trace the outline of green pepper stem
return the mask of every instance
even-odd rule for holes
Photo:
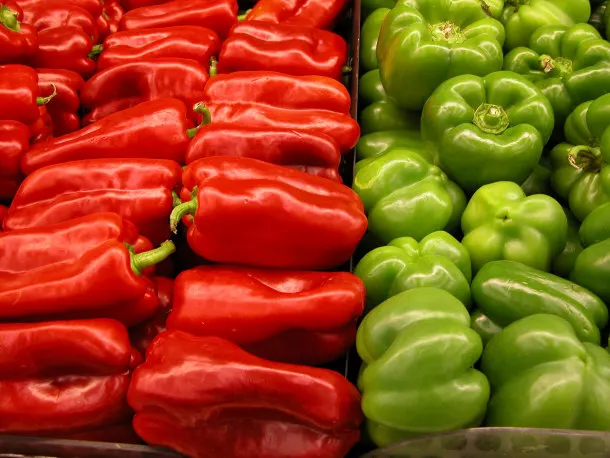
[[[53,90],[52,94],[48,96],[44,97],[37,97],[36,101],[38,106],[46,105],[48,103],[57,95],[57,90],[55,84],[51,83],[50,84]]]
[[[193,215],[196,213],[198,206],[198,201],[196,197],[194,197],[189,201],[185,202],[175,207],[172,211],[170,217],[170,228],[173,233],[177,233],[178,225],[183,218],[188,215]]]
[[[174,208],[182,204],[182,202],[180,198],[176,192],[174,191],[172,191],[173,207]]]
[[[6,28],[11,31],[19,33],[20,31],[20,23],[18,19],[18,12],[14,11],[7,5],[2,5],[0,8],[0,23]]]
[[[435,24],[430,24],[429,29],[432,36],[432,41],[444,41],[450,43],[461,43],[465,41],[466,37],[461,30],[459,26],[450,22],[442,22]]]
[[[596,173],[600,172],[604,164],[603,158],[599,149],[590,147],[585,145],[576,145],[568,152],[568,161],[572,167],[591,173]]]
[[[210,57],[209,61],[210,63],[209,72],[209,76],[212,77],[216,76],[217,74],[217,59],[214,57]]]
[[[94,60],[102,53],[103,49],[103,45],[102,44],[98,44],[93,46],[87,57],[92,60]]]
[[[508,128],[510,124],[508,116],[505,111],[504,108],[498,105],[484,103],[478,107],[474,114],[473,123],[485,133],[494,134],[500,134]]]
[[[208,107],[202,102],[197,102],[193,107],[193,111],[197,113],[202,115],[202,119],[201,123],[197,126],[193,128],[187,130],[187,134],[189,138],[193,138],[197,133],[200,128],[210,123],[212,119],[211,118],[211,113]]]
[[[553,58],[552,56],[544,54],[539,59],[541,67],[544,72],[548,74],[552,73],[562,77],[573,72],[573,64],[571,60],[561,57]]]
[[[173,242],[168,240],[162,243],[159,247],[149,251],[136,254],[131,254],[130,258],[131,260],[131,268],[136,275],[141,275],[142,271],[163,261],[176,251],[176,248]]]
[[[251,9],[248,9],[243,13],[237,16],[237,20],[240,22],[245,20],[247,17],[247,16],[251,11]]]

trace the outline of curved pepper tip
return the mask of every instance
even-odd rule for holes
[[[51,88],[52,87],[53,91],[51,95],[44,97],[37,97],[36,100],[38,106],[40,106],[48,104],[57,94],[57,89],[55,84],[51,83],[50,84]]]
[[[162,243],[158,248],[137,254],[135,254],[130,250],[131,267],[136,275],[141,275],[142,272],[148,268],[153,266],[163,261],[176,251],[176,248],[174,244],[170,239]]]
[[[175,206],[171,213],[170,218],[170,230],[176,235],[179,222],[187,215],[194,215],[197,209],[198,203],[196,195],[197,191],[197,187],[194,187],[192,194],[193,196],[191,200],[180,204],[180,205]]]

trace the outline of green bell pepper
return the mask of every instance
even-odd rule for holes
[[[600,344],[600,329],[604,328],[608,322],[608,311],[604,303],[596,295],[572,282],[552,274],[541,271],[516,262],[503,260],[491,262],[482,267],[473,280],[471,286],[473,299],[479,310],[499,327],[504,327],[527,316],[543,313],[556,315],[566,319],[573,327],[580,340]]]
[[[571,210],[581,222],[597,207],[610,201],[610,93],[595,100],[581,104],[571,113],[566,121],[564,130],[566,141],[554,147],[551,153],[551,161],[552,167],[551,184],[559,196],[567,201]]]
[[[373,103],[362,110],[359,116],[359,122],[362,135],[375,132],[391,130],[408,130],[417,129],[420,123],[420,114],[415,112],[410,112],[400,109],[392,100],[386,100]]]
[[[361,3],[362,18],[366,19],[371,14],[375,11],[381,8],[385,8],[390,9],[394,7],[396,0],[362,0]]]
[[[578,24],[571,27],[556,25],[545,26],[535,31],[530,40],[529,48],[521,47],[514,49],[505,56],[504,69],[521,74],[533,82],[550,101],[554,111],[556,123],[563,125],[568,115],[580,104],[597,98],[610,91],[610,43],[604,40],[594,27],[588,24]]]
[[[361,372],[358,385],[362,393],[362,406],[370,436],[379,447],[420,434],[440,432],[479,425],[483,419],[489,396],[489,387],[486,377],[472,367],[481,355],[483,347],[480,337],[470,327],[470,318],[464,304],[447,292],[434,288],[419,288],[400,293],[379,305],[364,318],[357,332],[357,350],[366,366]]]
[[[378,39],[383,22],[387,14],[391,10],[388,8],[379,8],[372,12],[365,20],[361,27],[360,42],[360,66],[365,72],[379,68],[379,63],[376,52]]]
[[[423,156],[414,151],[406,149],[395,149],[380,157],[374,158],[357,170],[352,187],[360,197],[368,215],[369,231],[385,244],[399,237],[412,237],[419,241],[432,232],[443,230],[452,232],[458,229],[461,215],[466,205],[466,198],[462,190],[454,183],[448,180],[447,176],[437,167],[425,160]]]
[[[486,345],[492,337],[500,332],[503,328],[499,326],[490,319],[479,310],[475,310],[471,316],[471,325],[472,329],[476,331],[480,336],[484,345]]]
[[[580,225],[578,221],[568,209],[564,208],[568,223],[567,241],[563,250],[553,261],[552,272],[557,275],[564,278],[568,278],[573,269],[577,258],[583,249],[580,238],[579,231]]]
[[[490,340],[483,354],[481,368],[488,378],[492,388],[492,396],[488,406],[486,424],[493,427],[520,427],[595,430],[610,430],[610,411],[606,406],[610,404],[610,354],[595,344],[581,342],[568,322],[560,317],[549,315],[532,315],[512,324]]]
[[[380,79],[379,71],[378,69],[372,70],[366,73],[360,78],[359,85],[359,102],[364,106],[377,102],[388,100],[388,99]]]
[[[453,76],[465,74],[473,74],[482,76],[501,69],[503,62],[502,45],[504,41],[504,28],[500,22],[488,16],[481,4],[481,0],[400,0],[388,14],[382,26],[377,47],[377,55],[379,60],[381,79],[388,95],[402,107],[409,110],[421,110],[426,100],[439,85]]]
[[[506,0],[501,19],[506,29],[506,39],[505,48],[509,50],[521,46],[527,46],[533,33],[539,28],[546,25],[558,25],[571,26],[578,23],[587,23],[591,14],[591,8],[589,0]]]
[[[553,259],[565,248],[567,237],[567,218],[560,204],[553,198],[543,195],[535,195],[527,197],[519,185],[511,182],[496,182],[482,187],[473,195],[463,214],[461,222],[464,237],[462,242],[470,254],[474,272],[478,271],[485,264],[492,261],[504,259],[516,261],[544,271],[550,271]]]
[[[404,237],[393,240],[386,246],[377,248],[368,253],[359,261],[354,272],[366,285],[367,307],[372,308],[388,298],[406,290],[422,287],[434,287],[448,291],[468,308],[471,302],[470,283],[472,278],[470,257],[466,249],[452,236],[445,232],[439,231],[428,235],[419,242],[410,237]]]
[[[580,226],[579,235],[582,242],[583,246],[587,247],[598,243],[610,238],[610,203],[606,203],[598,207],[590,213]]]
[[[542,194],[553,195],[554,192],[551,186],[550,178],[551,174],[550,164],[546,156],[542,156],[532,172],[529,176],[521,185],[521,187],[526,195],[528,196],[536,194]]]
[[[484,76],[463,75],[448,80],[438,87],[425,104],[421,119],[422,139],[435,156],[436,161],[447,174],[467,192],[473,192],[483,185],[499,181],[513,181],[521,184],[534,169],[553,130],[554,124],[553,110],[548,100],[533,83],[514,73],[501,71]]]
[[[415,129],[407,130],[381,131],[361,136],[356,147],[356,155],[358,160],[370,158],[379,157],[394,149],[406,148],[417,152],[428,161],[432,161],[432,157],[425,149],[421,137],[419,128]]]

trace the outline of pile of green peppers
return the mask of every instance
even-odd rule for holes
[[[479,426],[548,428],[610,431],[610,355],[608,343],[608,307],[610,303],[610,42],[610,8],[600,1],[578,0],[362,0],[359,101],[362,136],[356,148],[357,160],[353,188],[361,198],[368,216],[368,250],[358,258],[354,273],[364,281],[367,291],[367,313],[358,329],[357,348],[362,364],[358,380],[368,439],[379,447],[421,435]]]

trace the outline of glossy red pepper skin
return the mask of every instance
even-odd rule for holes
[[[167,320],[167,328],[184,331],[192,335],[220,337],[231,341],[253,354],[270,360],[297,364],[318,365],[329,363],[344,355],[354,343],[356,334],[356,323],[364,310],[365,288],[361,280],[353,274],[345,272],[316,272],[273,270],[227,266],[203,266],[180,273],[175,280],[174,307]],[[328,338],[332,335],[339,337],[333,341]]]
[[[315,457],[342,458],[359,439],[359,426],[362,420],[359,394],[356,388],[338,373],[323,369],[267,361],[249,354],[231,342],[215,337],[197,337],[178,331],[168,331],[158,335],[147,351],[146,361],[135,370],[128,394],[128,402],[135,411],[134,429],[149,444],[167,446],[193,458],[222,457],[246,458],[257,457],[283,457],[304,458]]]
[[[15,65],[0,66],[0,120],[12,120],[21,122],[28,125],[36,122],[39,117],[39,106],[37,100],[39,95],[38,84],[38,75],[35,70],[24,65]]]
[[[270,127],[262,128],[243,127],[231,124],[212,123],[201,127],[187,148],[186,157],[186,164],[194,164],[199,159],[215,156],[231,156],[246,157],[288,167],[338,182],[342,182],[338,169],[341,159],[341,153],[337,144],[331,137],[322,133],[310,132]],[[188,201],[188,196],[183,198]]]
[[[277,128],[325,134],[332,138],[339,146],[342,153],[350,151],[356,144],[360,135],[360,128],[357,122],[349,115],[333,111],[317,109],[298,110],[253,103],[233,103],[211,102],[207,104],[210,111],[212,123],[232,124],[250,128]]]
[[[39,93],[43,96],[51,95],[52,91],[51,83],[55,84],[56,94],[45,106],[53,122],[53,136],[58,137],[74,131],[80,129],[80,120],[77,114],[80,106],[80,102],[79,93],[85,82],[79,74],[73,71],[60,69],[36,69],[38,76]]]
[[[255,4],[247,15],[246,20],[269,22],[279,24],[304,26],[321,29],[331,29],[335,23],[337,18],[347,4],[347,0],[260,0]]]
[[[87,10],[75,5],[65,4],[47,0],[42,0],[36,3],[27,5],[23,8],[24,18],[25,22],[35,27],[38,32],[46,29],[55,28],[60,28],[69,26],[80,27],[94,42],[98,41],[99,35],[96,20]]]
[[[204,98],[204,89],[209,78],[207,68],[198,62],[190,59],[168,58],[149,58],[127,63],[112,67],[97,73],[85,83],[80,93],[82,106],[90,112],[83,119],[83,126],[99,121],[112,114],[132,107],[143,102],[156,100],[164,98],[172,98],[180,100],[187,107],[191,107]],[[196,122],[198,114],[190,110],[192,120]]]
[[[224,42],[219,56],[218,73],[229,73],[242,70],[257,71],[274,71],[294,75],[314,75],[340,79],[347,59],[347,45],[345,40],[335,33],[307,27],[251,21],[244,21],[233,27],[230,35]]]
[[[35,27],[23,22],[23,11],[15,2],[8,0],[2,0],[0,3],[0,64],[6,64],[24,62],[35,53],[38,45],[37,33]]]
[[[179,100],[166,98],[149,101],[110,115],[99,121],[76,131],[43,144],[37,145],[24,155],[21,162],[22,171],[27,175],[43,167],[70,161],[89,159],[111,159],[116,158],[129,159],[133,158],[166,159],[183,163],[185,154],[190,138],[188,134],[187,109],[184,103]]]
[[[142,7],[127,12],[123,17],[120,24],[120,30],[150,29],[177,26],[199,26],[213,30],[221,39],[225,39],[231,29],[237,22],[238,5],[236,0],[175,0],[164,4]]]
[[[131,355],[131,349],[126,328],[115,320],[99,320],[46,322],[31,324],[0,324],[0,338],[3,350],[0,360],[0,388],[3,394],[3,401],[0,407],[0,431],[4,434],[20,434],[58,437],[117,423],[130,415],[126,401]]]
[[[104,40],[103,49],[97,60],[98,71],[121,64],[138,62],[143,59],[152,58],[179,58],[196,60],[207,67],[212,56],[217,56],[221,45],[220,40],[214,31],[202,27],[192,26],[176,26],[164,28],[123,31],[115,33]]]
[[[241,71],[233,73],[214,76],[206,87],[204,102],[257,103],[288,109],[318,109],[334,111],[339,113],[350,114],[351,100],[349,93],[343,84],[331,78],[316,76],[296,76],[270,71]]]
[[[118,32],[121,20],[125,12],[122,7],[118,0],[105,0],[103,7],[103,15],[99,18],[107,18],[107,24],[108,29],[105,33],[100,32],[100,37],[103,39],[110,35]]]
[[[150,344],[158,334],[166,330],[166,322],[168,315],[171,311],[173,306],[174,284],[174,280],[166,277],[155,277],[154,281],[156,283],[159,306],[156,314],[148,321],[130,329],[130,337],[133,346],[144,355],[147,349]]]
[[[19,163],[22,156],[29,148],[30,129],[26,125],[16,121],[0,121],[0,183],[19,183],[22,179]],[[11,190],[11,186],[6,185],[6,192],[3,192],[3,186],[0,184],[0,199],[9,199],[13,197],[15,189]]]
[[[102,14],[103,4],[102,0],[61,0],[60,4],[65,5],[76,6],[84,9],[90,13],[92,17],[96,18]],[[39,0],[17,0],[16,2],[21,8],[25,8],[34,7],[41,1]]]
[[[45,105],[39,107],[39,117],[36,122],[29,126],[30,132],[30,144],[33,145],[39,143],[48,141],[53,138],[53,121]]]
[[[237,157],[212,157],[199,160],[208,162],[208,176],[195,184],[189,182],[186,171],[183,177],[185,186],[192,188],[197,185],[196,200],[176,208],[172,214],[172,225],[189,213],[195,217],[187,235],[189,245],[195,253],[210,261],[264,267],[311,270],[323,270],[335,268],[348,261],[366,230],[367,222],[360,199],[350,188],[323,178],[249,158]]]
[[[139,8],[167,3],[167,0],[121,0],[121,4],[125,12],[131,11],[131,10]]]
[[[180,165],[173,161],[148,159],[98,159],[71,162],[47,167],[36,172],[26,178],[12,202],[10,212],[4,223],[4,230],[17,230],[32,227],[40,227],[99,212],[114,212],[129,220],[137,226],[141,234],[157,245],[169,236],[168,219],[173,206],[172,190],[180,184],[182,171]]]
[[[0,205],[0,232],[4,231],[3,230],[2,227],[2,223],[5,217],[8,212],[8,207],[4,206],[5,205]],[[1,190],[1,185],[0,188]]]
[[[34,67],[72,70],[78,73],[84,78],[90,77],[95,71],[95,61],[88,57],[95,43],[93,39],[80,26],[66,26],[42,30],[38,32],[38,49],[34,56],[29,60],[30,64]]]

